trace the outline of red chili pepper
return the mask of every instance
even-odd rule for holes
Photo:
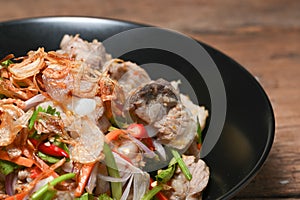
[[[35,179],[42,171],[36,166],[33,167],[29,170],[30,174],[30,178],[33,179]]]
[[[140,140],[152,151],[155,151],[155,147],[152,139],[150,137],[148,138],[144,138]]]
[[[152,139],[149,136],[146,129],[143,124],[139,124],[133,123],[135,124],[130,124],[127,129],[127,130],[129,133],[130,134],[136,138],[140,139],[150,150],[154,151],[155,149]]]
[[[61,148],[49,142],[47,144],[45,143],[41,143],[38,141],[34,139],[31,138],[29,139],[32,144],[37,147],[37,149],[43,153],[47,154],[47,155],[63,157],[69,158],[69,156],[67,152]]]

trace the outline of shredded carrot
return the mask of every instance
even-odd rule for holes
[[[37,156],[34,155],[34,161],[36,166],[38,167],[43,171],[49,170],[50,168],[50,166],[48,165],[41,159]],[[54,178],[58,177],[59,175],[53,170],[51,174]]]
[[[49,167],[47,170],[41,172],[36,178],[32,180],[29,184],[22,192],[15,195],[9,197],[4,200],[23,200],[41,179],[42,179],[53,174],[54,170],[61,166],[65,163],[66,159],[64,158],[58,162]]]
[[[21,156],[16,158],[15,158],[11,160],[13,162],[19,165],[25,166],[26,167],[30,167],[32,166],[34,162],[31,160],[27,158]]]
[[[105,134],[105,136],[108,142],[113,141],[111,140],[116,140],[120,135],[125,133],[125,131],[121,129],[117,129],[115,130],[110,131],[106,136]]]
[[[10,158],[7,152],[6,152],[2,150],[0,152],[0,158],[3,160],[9,161],[15,163],[15,164],[27,167],[31,167],[34,163],[34,161],[28,158],[20,156],[15,158]]]
[[[84,190],[85,187],[88,181],[90,175],[92,171],[95,164],[96,163],[90,163],[88,164],[83,164],[81,169],[80,170],[79,175],[77,181],[78,179],[78,185],[76,189],[75,190],[74,195],[75,197],[79,197],[83,194]]]
[[[2,59],[0,60],[0,64],[1,63],[7,60],[14,58],[14,54],[10,54],[8,55]]]
[[[23,148],[23,153],[27,158],[32,160],[37,167],[42,171],[45,171],[49,169],[50,168],[44,161],[34,154],[32,149],[27,148]],[[55,171],[53,171],[52,176],[55,178],[59,176]]]
[[[26,196],[28,193],[28,191],[24,191],[24,192],[19,193],[9,197],[5,198],[5,200],[23,200]]]
[[[202,146],[202,144],[201,143],[197,143],[197,149],[200,150]]]

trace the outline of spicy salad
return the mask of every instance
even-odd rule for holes
[[[11,54],[0,60],[0,199],[14,200],[29,199],[33,200],[62,199],[75,199],[88,200],[92,199],[107,200],[111,199],[122,200],[131,199],[136,200],[165,199],[200,199],[209,179],[209,167],[198,157],[203,137],[201,133],[204,128],[208,112],[203,106],[196,105],[185,95],[179,92],[180,81],[167,81],[163,79],[152,80],[144,69],[132,62],[114,58],[106,52],[102,43],[96,40],[89,42],[82,39],[78,36],[64,35],[58,50],[46,52],[43,47],[30,51],[22,57],[15,57]]]

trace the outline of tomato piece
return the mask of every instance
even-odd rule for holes
[[[149,136],[146,129],[143,124],[139,124],[135,123],[136,124],[130,124],[127,129],[127,132],[133,136],[134,137],[141,140],[150,150],[154,151],[155,149],[152,139]]]
[[[147,138],[149,137],[147,131],[144,126],[145,125],[141,124],[133,123],[135,124],[130,124],[127,129],[128,133],[132,135],[134,137],[139,139],[143,138]]]

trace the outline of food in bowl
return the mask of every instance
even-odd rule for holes
[[[202,138],[201,132],[204,128],[208,112],[204,107],[196,105],[185,95],[180,93],[179,88],[180,81],[167,81],[163,79],[152,80],[144,69],[134,63],[116,58],[107,53],[102,43],[95,40],[89,43],[77,36],[64,35],[59,50],[46,52],[43,47],[28,52],[26,56],[16,58],[11,54],[2,59],[0,69],[1,76],[0,81],[0,129],[0,197],[4,199],[94,199],[125,199],[144,200],[156,198],[161,199],[199,199],[209,180],[209,168],[199,157]]]

